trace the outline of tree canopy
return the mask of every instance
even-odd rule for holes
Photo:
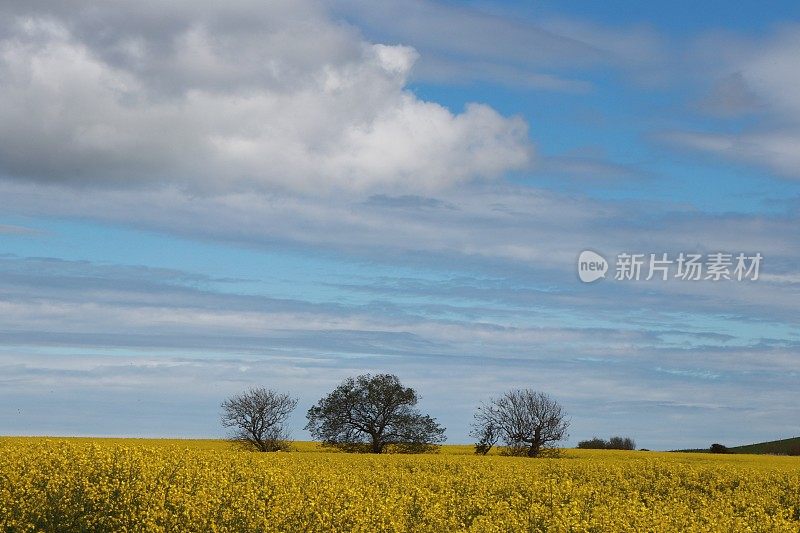
[[[308,411],[306,428],[316,440],[321,440],[323,444],[350,451],[382,453],[389,447],[397,451],[415,453],[431,450],[444,440],[445,429],[438,424],[435,419],[418,411],[415,407],[418,401],[416,390],[402,385],[397,376],[389,374],[365,375],[348,378]]]
[[[263,388],[252,388],[247,391],[229,398],[222,403],[222,410],[221,419],[222,425],[232,429],[230,439],[260,451],[277,451],[287,449],[288,432],[285,427],[285,423],[289,416],[296,406],[297,400],[288,395]]]
[[[566,438],[569,422],[561,405],[544,393],[526,389],[519,389],[510,391],[481,405],[475,414],[471,435],[477,439],[476,453],[485,454],[501,439],[505,444],[507,453],[515,455],[524,455],[535,457],[541,454],[543,450],[551,447],[557,442]]]

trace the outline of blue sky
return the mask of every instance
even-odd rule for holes
[[[347,375],[392,371],[422,394],[422,407],[445,424],[450,442],[464,442],[477,403],[515,386],[544,390],[562,402],[572,419],[569,442],[621,433],[654,450],[745,443],[799,435],[800,312],[800,97],[800,7],[790,2],[770,4],[675,3],[348,1],[253,2],[242,0],[221,5],[201,2],[126,2],[114,9],[67,2],[9,3],[0,12],[0,434],[222,436],[217,407],[226,396],[256,384],[290,392],[301,399],[292,422],[294,437],[304,439],[304,410]],[[612,258],[625,253],[762,253],[764,261],[757,281],[616,281]],[[588,248],[612,261],[609,278],[586,285],[576,275],[576,258]]]

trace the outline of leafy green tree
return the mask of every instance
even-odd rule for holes
[[[388,450],[410,453],[417,453],[436,450],[438,443],[443,442],[445,429],[429,416],[421,414],[415,408],[419,398],[414,389],[402,386],[397,376],[389,374],[365,375],[348,378],[308,411],[306,428],[316,440],[322,441],[324,445],[332,446],[348,451],[360,452],[383,453]]]

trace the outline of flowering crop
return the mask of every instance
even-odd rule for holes
[[[315,445],[300,443],[292,453],[249,453],[212,441],[67,440],[0,438],[0,531],[40,531],[479,531],[483,532],[560,531],[800,531],[800,458],[755,456],[569,450],[558,460],[469,455],[467,447],[446,447],[438,455],[353,455],[320,451]]]

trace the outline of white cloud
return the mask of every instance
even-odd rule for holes
[[[169,10],[164,28],[151,28],[144,22],[153,5],[126,3],[119,7],[127,18],[106,6],[93,11],[77,5],[74,11],[26,11],[22,6],[8,14],[0,46],[0,171],[12,178],[104,184],[176,183],[191,190],[274,189],[315,193],[340,190],[432,191],[470,180],[495,178],[508,170],[527,166],[531,153],[524,120],[504,117],[485,105],[471,104],[460,114],[418,98],[404,87],[417,55],[411,47],[368,43],[351,30],[327,19],[321,9],[308,2],[272,2],[267,5],[240,3],[224,8],[186,6]],[[226,18],[244,18],[251,8],[262,25],[225,25]]]

